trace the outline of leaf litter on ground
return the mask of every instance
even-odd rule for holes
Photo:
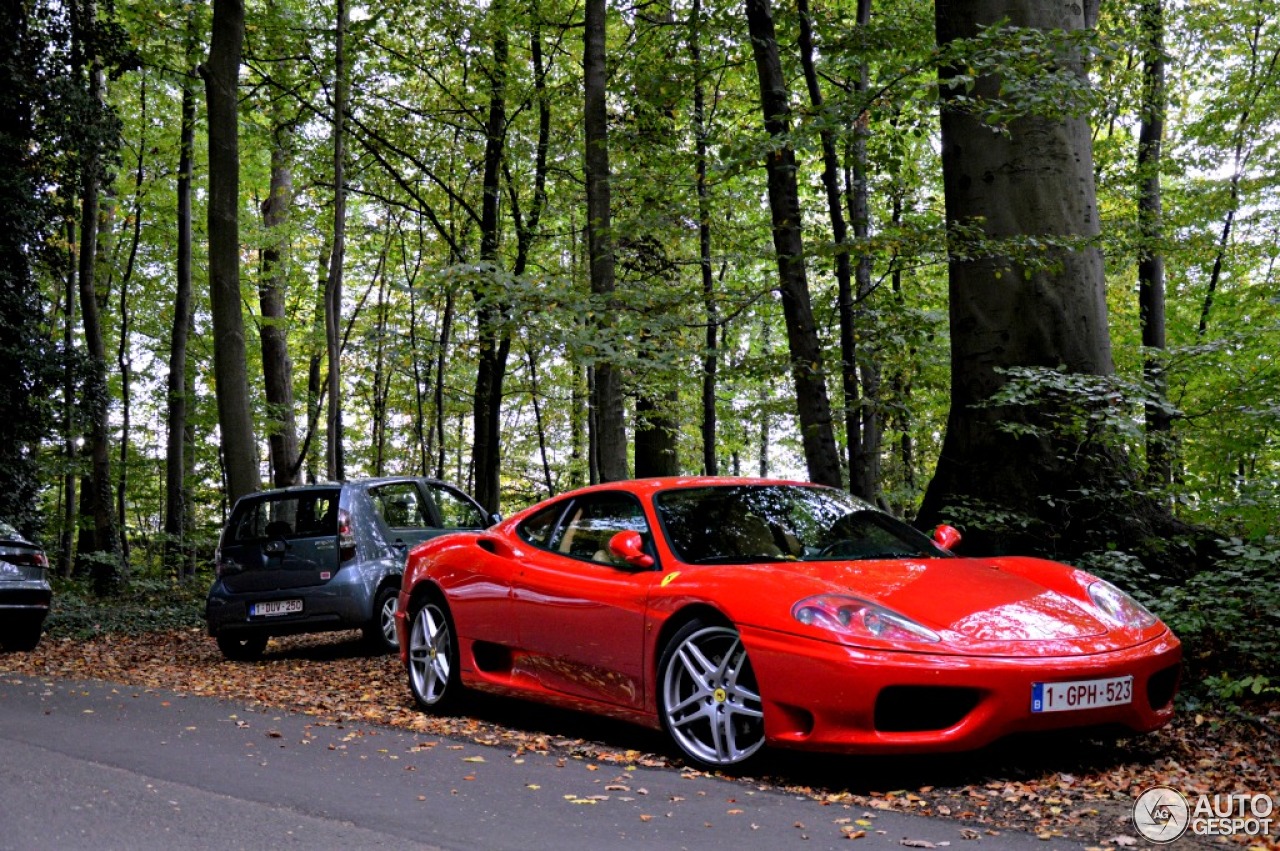
[[[1188,794],[1276,794],[1280,788],[1280,705],[1271,704],[1242,717],[1181,712],[1169,727],[1148,735],[1113,738],[1046,737],[999,744],[974,754],[884,758],[771,752],[755,776],[734,778],[758,790],[775,789],[808,796],[830,808],[836,835],[854,840],[872,828],[877,811],[895,810],[956,819],[958,840],[975,840],[1010,829],[1028,831],[1045,840],[1083,841],[1089,848],[1116,849],[1139,843],[1130,817],[1136,796],[1149,787],[1163,784]],[[682,764],[657,732],[519,701],[478,699],[465,716],[446,717],[423,714],[412,702],[402,665],[396,656],[372,655],[352,632],[273,639],[261,662],[228,663],[201,629],[135,635],[106,635],[86,641],[46,637],[33,652],[0,655],[0,678],[35,677],[107,681],[301,712],[333,724],[362,723],[404,728],[425,737],[418,747],[433,748],[446,739],[514,749],[516,758],[527,752],[551,754],[598,768],[599,764],[677,768],[688,778],[703,774]],[[1280,832],[1269,837],[1183,838],[1202,847],[1280,848]]]

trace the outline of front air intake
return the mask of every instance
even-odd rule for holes
[[[874,722],[876,729],[882,732],[920,732],[944,730],[956,725],[977,706],[981,694],[975,689],[956,687],[910,686],[890,686],[880,691],[876,701]]]

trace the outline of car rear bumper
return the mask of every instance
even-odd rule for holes
[[[49,612],[52,596],[51,586],[46,580],[8,580],[0,582],[0,618],[20,613],[25,616],[42,618]]]
[[[205,615],[208,634],[214,637],[225,634],[246,633],[281,635],[359,628],[367,624],[372,616],[372,598],[368,589],[358,584],[332,582],[328,585],[227,595],[220,593],[217,584],[207,597]],[[252,605],[279,601],[302,600],[302,611],[297,613],[270,615],[250,615]]]
[[[1171,632],[1133,648],[1086,655],[1039,658],[996,658],[864,650],[767,631],[742,630],[765,703],[766,737],[776,746],[853,753],[893,753],[959,751],[979,748],[1009,734],[1075,728],[1118,726],[1142,733],[1156,729],[1171,721],[1181,661],[1181,645]],[[1099,680],[1132,676],[1132,700],[1127,704],[1056,712],[1032,712],[1032,684]]]

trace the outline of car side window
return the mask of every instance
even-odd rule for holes
[[[490,524],[475,504],[461,495],[447,488],[435,485],[428,487],[439,513],[441,526],[448,529],[476,529],[486,527]]]
[[[555,530],[558,521],[565,508],[565,503],[559,501],[522,522],[517,528],[518,535],[527,542],[544,549],[549,547],[551,537]]]
[[[642,507],[636,498],[625,493],[596,494],[576,500],[564,522],[560,526],[549,547],[556,552],[573,557],[607,564],[624,565],[624,561],[613,555],[609,548],[609,540],[620,531],[636,531],[646,538],[649,530]]]
[[[398,482],[380,487],[370,492],[375,506],[388,527],[395,529],[416,529],[429,528],[431,524],[424,502],[415,484],[411,482]]]

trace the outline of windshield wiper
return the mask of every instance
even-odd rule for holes
[[[723,554],[708,556],[693,560],[692,564],[749,564],[758,563],[791,562],[798,561],[795,557],[783,555],[755,554],[750,555],[744,554]]]

